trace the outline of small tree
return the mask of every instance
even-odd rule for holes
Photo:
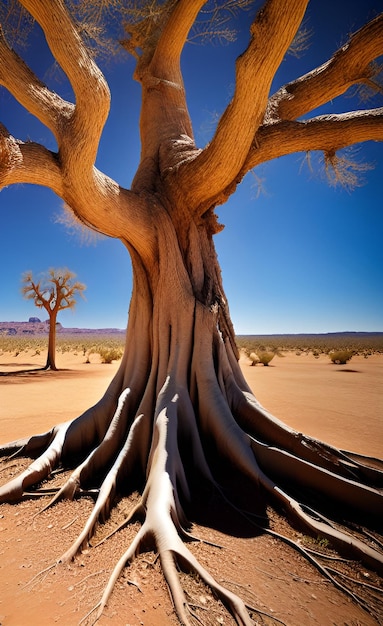
[[[49,271],[41,275],[37,281],[34,279],[31,271],[25,272],[23,276],[23,285],[22,290],[23,296],[27,299],[32,299],[37,307],[45,309],[49,316],[49,332],[47,362],[44,369],[58,370],[55,363],[56,323],[58,312],[62,310],[75,307],[76,301],[75,297],[78,292],[83,298],[83,292],[87,287],[83,284],[74,280],[76,275],[66,268],[58,269],[51,268]]]

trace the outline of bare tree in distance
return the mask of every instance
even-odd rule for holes
[[[131,256],[134,282],[129,314],[125,353],[118,371],[100,402],[72,421],[55,427],[50,432],[2,445],[1,454],[34,457],[28,469],[0,488],[0,501],[17,501],[36,484],[49,477],[53,469],[78,464],[48,506],[91,487],[99,495],[84,528],[58,562],[69,562],[89,542],[98,523],[108,516],[117,496],[139,490],[140,498],[123,523],[138,519],[142,526],[117,563],[93,616],[98,620],[123,569],[148,544],[157,551],[180,623],[195,623],[195,613],[181,587],[178,568],[193,572],[210,586],[242,626],[254,623],[244,602],[210,575],[188,548],[189,530],[201,498],[208,508],[210,495],[201,488],[208,483],[223,502],[264,532],[288,541],[269,526],[270,508],[279,511],[291,525],[331,543],[339,552],[382,574],[383,560],[379,540],[383,510],[383,461],[336,448],[291,429],[263,408],[250,390],[239,367],[237,346],[212,236],[221,231],[214,208],[226,202],[249,171],[266,161],[298,152],[323,151],[327,167],[338,168],[340,149],[369,140],[383,141],[383,108],[365,109],[338,114],[316,115],[312,112],[358,85],[378,90],[376,60],[383,52],[383,13],[367,23],[325,63],[270,94],[271,84],[304,19],[308,0],[280,0],[267,0],[259,10],[248,11],[249,45],[236,60],[234,95],[221,116],[211,141],[204,148],[197,148],[188,110],[180,58],[192,28],[202,11],[220,6],[233,10],[242,3],[177,0],[126,3],[124,49],[136,59],[134,77],[142,87],[140,127],[141,151],[139,164],[130,189],[125,189],[94,166],[110,103],[109,86],[84,42],[92,17],[101,15],[100,2],[79,2],[85,13],[74,20],[63,0],[24,0],[20,3],[42,28],[51,52],[73,87],[74,102],[67,101],[49,89],[8,44],[4,34],[0,36],[0,83],[53,133],[59,150],[55,153],[39,143],[17,139],[3,126],[0,131],[0,186],[22,183],[46,185],[64,200],[81,222],[98,231],[121,240]],[[318,556],[291,542],[320,572],[376,617],[382,611],[378,591],[370,603],[351,591],[346,579],[337,583],[328,564],[319,563]],[[371,528],[364,534],[356,531],[355,521]]]
[[[33,300],[35,305],[39,308],[44,308],[48,314],[49,318],[49,328],[47,362],[44,369],[48,369],[57,370],[56,363],[56,328],[57,316],[60,311],[67,309],[74,309],[76,302],[76,296],[80,294],[83,298],[83,293],[86,288],[84,284],[74,280],[77,275],[66,268],[57,269],[51,268],[45,273],[35,279],[31,271],[24,272],[22,280],[23,284],[22,289],[23,296],[27,299]]]

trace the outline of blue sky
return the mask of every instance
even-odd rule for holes
[[[375,166],[364,174],[365,184],[351,192],[329,186],[314,159],[312,172],[300,153],[258,167],[255,174],[262,182],[262,191],[258,196],[255,178],[249,174],[227,204],[217,209],[221,221],[226,227],[215,239],[231,313],[236,332],[242,334],[354,331],[383,331],[383,213],[382,209],[383,143],[368,142],[354,149],[357,159]],[[0,321],[21,321],[40,314],[31,301],[23,300],[20,290],[22,272],[30,269],[36,274],[51,267],[69,267],[86,286],[86,300],[79,300],[75,310],[61,313],[58,318],[65,327],[122,328],[126,326],[132,284],[129,256],[120,241],[104,238],[87,245],[57,222],[63,202],[47,189],[25,184],[4,189],[0,192],[0,283],[2,287],[0,302]],[[234,59],[246,46],[250,13],[241,17],[242,31],[233,45],[188,46],[183,55],[185,85],[197,144],[203,148],[214,130],[214,122],[227,105],[233,93]],[[132,79],[133,62],[125,56],[123,61],[113,61],[103,68],[112,92],[112,108],[101,142],[97,166],[128,188],[139,159],[138,125],[140,88]],[[272,91],[325,61],[346,39],[349,34],[382,9],[379,1],[311,0],[307,14],[307,25],[312,32],[310,48],[298,59],[291,56],[283,62],[274,82]],[[49,132],[19,106],[5,90],[0,87],[0,119],[13,135],[23,140],[30,138],[54,149],[54,141]],[[70,88],[50,72],[51,61],[41,41],[41,34],[36,33],[23,56],[39,76],[63,96],[70,99]],[[338,112],[360,107],[358,100],[338,98],[318,112]],[[381,95],[365,106],[383,106]]]

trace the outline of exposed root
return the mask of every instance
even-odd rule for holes
[[[87,614],[79,623],[80,624],[86,621],[95,613],[90,624],[94,624],[99,620],[112,593],[114,586],[126,564],[138,553],[140,546],[145,537],[145,530],[143,526],[141,528],[127,550],[118,561],[114,568],[100,600]]]
[[[69,522],[62,527],[62,530],[66,530],[67,529],[71,526],[77,521],[78,517],[77,515],[76,517],[75,517]]]
[[[94,624],[98,621],[110,599],[116,581],[138,553],[151,548],[158,554],[175,610],[181,623],[188,626],[195,620],[202,622],[197,605],[184,593],[179,570],[197,575],[226,607],[240,626],[254,624],[249,613],[272,617],[248,604],[212,577],[185,544],[192,541],[202,541],[193,535],[188,521],[196,493],[200,494],[200,483],[219,494],[223,502],[254,526],[257,533],[265,532],[294,548],[327,580],[376,618],[381,608],[381,591],[377,585],[355,579],[349,575],[351,559],[360,561],[375,571],[383,573],[383,543],[378,525],[383,513],[383,462],[336,449],[292,430],[265,411],[250,393],[236,362],[230,345],[222,341],[212,326],[211,313],[197,303],[194,314],[196,327],[200,324],[207,331],[175,341],[176,329],[169,326],[151,355],[153,367],[148,373],[149,355],[145,357],[146,386],[139,378],[139,366],[133,359],[131,376],[125,371],[127,360],[102,401],[74,421],[63,424],[42,435],[3,446],[0,453],[14,467],[13,457],[28,453],[35,459],[28,468],[0,488],[0,502],[51,495],[51,500],[43,507],[42,512],[62,500],[90,494],[94,499],[94,506],[77,538],[54,564],[38,573],[28,584],[32,585],[58,564],[70,562],[93,538],[98,525],[106,520],[118,494],[140,490],[140,496],[122,521],[93,547],[100,545],[135,519],[141,522],[139,530],[114,567],[100,600],[81,621]],[[306,534],[327,539],[340,555],[348,559],[314,550],[268,527],[267,503],[285,515],[293,526]],[[357,518],[357,526],[346,529],[327,514],[330,500],[340,521],[342,511],[350,519]],[[240,490],[242,477],[253,491],[243,507]],[[57,489],[58,474],[70,465],[71,473]],[[206,336],[213,336],[217,360],[212,359]],[[371,522],[371,530],[364,529],[360,519]],[[335,561],[346,573],[333,568]],[[54,476],[53,487],[45,482]],[[193,344],[193,359],[188,357]],[[209,545],[218,545],[202,539]]]
[[[145,514],[145,508],[141,501],[131,508],[129,513],[123,521],[109,533],[100,541],[92,546],[94,548],[98,547],[104,543],[114,535],[118,532],[124,528],[137,516],[143,518]]]
[[[49,572],[50,571],[56,567],[57,563],[53,563],[41,571],[40,571],[31,579],[24,585],[24,588],[31,587],[33,587],[36,582],[40,580],[42,577],[46,576]]]

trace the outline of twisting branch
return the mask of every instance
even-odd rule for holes
[[[151,63],[153,73],[160,71],[161,75],[165,75],[170,68],[179,67],[181,53],[184,46],[190,30],[194,23],[198,13],[205,3],[205,0],[180,0],[172,12],[170,18],[162,32],[154,54]]]
[[[289,5],[289,10],[285,12],[283,0],[269,0],[258,14],[251,27],[251,40],[247,49],[237,60],[235,93],[233,99],[223,114],[212,142],[192,162],[180,167],[177,173],[177,182],[182,185],[186,196],[186,202],[197,208],[232,183],[243,165],[256,132],[264,117],[271,82],[302,21],[308,0],[293,0]]]
[[[4,86],[17,100],[22,105],[32,114],[38,118],[46,127],[50,129],[57,139],[59,139],[59,130],[63,123],[63,118],[69,118],[72,114],[74,110],[74,105],[64,100],[54,92],[50,91],[47,87],[34,73],[17,54],[16,52],[9,47],[0,26],[0,84]]]
[[[363,83],[371,85],[371,79],[376,71],[371,62],[383,54],[383,13],[354,34],[346,45],[339,49],[329,61],[305,75],[281,88],[270,100],[266,114],[265,121],[291,120],[295,119],[342,94],[353,85],[357,83]]]
[[[56,155],[41,145],[33,142],[24,143],[14,138],[0,122],[0,188],[15,183],[27,183],[38,184],[49,187],[59,195],[62,195],[62,180],[60,168]]]
[[[70,121],[70,125],[66,127],[60,143],[60,151],[65,163],[73,163],[77,168],[80,162],[83,170],[93,165],[96,157],[100,136],[109,111],[110,95],[108,86],[101,72],[89,54],[80,37],[65,7],[64,3],[59,0],[52,0],[48,3],[43,0],[23,0],[22,4],[39,23],[43,29],[49,46],[53,55],[69,79],[76,97],[76,106]]]
[[[241,173],[241,178],[251,169],[264,162],[282,156],[302,151],[309,151],[318,150],[327,152],[341,149],[353,144],[370,140],[383,140],[383,107],[375,109],[359,111],[336,115],[320,116],[307,121],[281,121],[275,124],[265,125],[260,128]]]

